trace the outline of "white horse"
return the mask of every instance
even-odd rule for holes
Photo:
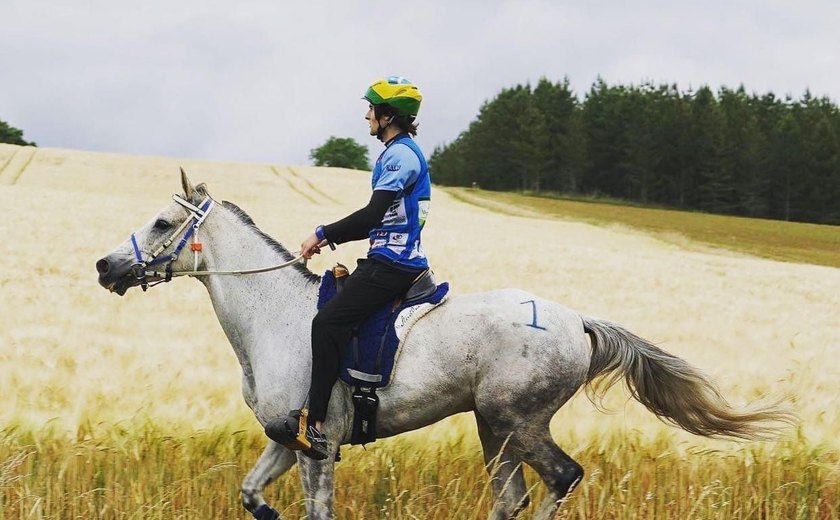
[[[512,519],[529,502],[521,462],[531,465],[549,489],[534,518],[551,519],[563,498],[583,476],[583,469],[553,441],[548,428],[552,416],[578,389],[602,375],[609,375],[599,389],[603,390],[623,378],[634,397],[659,417],[697,435],[757,438],[771,431],[773,421],[791,422],[791,414],[771,404],[742,411],[732,409],[702,372],[615,324],[578,313],[515,288],[453,297],[418,322],[405,340],[392,384],[379,392],[381,401],[376,429],[381,438],[424,427],[458,412],[474,412],[487,465],[496,468],[491,477],[495,500],[490,519]],[[216,313],[243,369],[242,388],[245,400],[262,425],[302,405],[308,394],[311,362],[310,329],[315,312],[320,278],[298,263],[290,268],[243,276],[208,275],[199,278],[206,287]],[[195,188],[182,170],[183,197],[177,197],[126,242],[96,263],[100,285],[122,296],[130,287],[166,280],[171,275],[292,263],[293,255],[279,243],[258,229],[244,211],[229,202],[216,204],[202,184]],[[280,515],[264,501],[262,490],[298,462],[307,499],[308,519],[332,518],[334,459],[317,462],[271,441],[242,483],[241,496],[244,507],[260,520],[279,519]],[[325,426],[332,453],[350,440],[353,410],[350,387],[342,383],[334,385]],[[183,252],[193,229],[200,228],[201,251]]]

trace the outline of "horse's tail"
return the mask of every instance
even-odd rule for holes
[[[650,342],[633,334],[617,324],[582,315],[585,331],[591,335],[592,354],[587,379],[587,393],[591,399],[602,398],[607,389],[623,377],[632,396],[660,418],[694,434],[705,436],[728,436],[746,439],[768,438],[777,436],[779,423],[790,424],[795,423],[795,415],[775,404],[756,405],[744,410],[736,410],[728,403],[708,377],[685,361],[662,350]],[[607,376],[593,385],[593,380],[602,375]]]

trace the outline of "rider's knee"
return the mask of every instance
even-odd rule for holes
[[[313,332],[317,331],[317,330],[321,329],[328,324],[328,316],[321,312],[317,313],[312,321],[312,328]]]
[[[328,337],[333,334],[336,328],[340,326],[339,322],[327,312],[320,312],[312,319],[312,331],[313,337],[320,336]]]

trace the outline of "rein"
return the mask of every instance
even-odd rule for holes
[[[151,286],[171,281],[173,277],[184,276],[234,275],[244,275],[262,273],[284,268],[299,262],[303,259],[302,255],[282,264],[262,268],[226,271],[198,271],[199,254],[203,248],[198,239],[198,232],[201,225],[215,206],[215,201],[208,196],[197,206],[176,194],[172,196],[174,201],[186,209],[191,214],[166,241],[145,260],[137,242],[135,232],[131,236],[131,241],[137,263],[133,264],[131,269],[136,279],[140,281],[141,288],[145,291]],[[194,271],[172,271],[172,265],[191,239],[190,249],[194,254]],[[171,254],[160,256],[175,240],[183,231],[183,235]],[[163,271],[146,269],[160,264],[165,264]],[[155,283],[149,283],[146,277],[161,278]]]

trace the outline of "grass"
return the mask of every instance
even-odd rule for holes
[[[613,202],[578,200],[459,188],[446,188],[447,192],[459,200],[489,209],[516,214],[523,210],[544,216],[578,220],[599,224],[619,224],[659,235],[677,234],[701,243],[774,260],[840,267],[840,226],[821,225],[719,215],[617,204]]]
[[[259,431],[235,431],[223,428],[180,438],[169,436],[153,424],[131,432],[115,430],[96,438],[82,432],[75,440],[49,431],[33,432],[6,428],[0,435],[0,520],[47,519],[92,519],[249,518],[239,502],[238,491],[241,480],[262,449],[264,439]],[[588,470],[584,480],[565,503],[557,518],[566,519],[799,519],[837,520],[840,516],[838,454],[797,440],[773,446],[747,444],[730,453],[684,450],[665,437],[650,441],[615,435],[581,442],[574,456]],[[337,465],[336,507],[338,519],[390,518],[394,519],[469,520],[486,517],[493,503],[475,435],[464,435],[437,442],[397,439],[378,442],[367,449],[344,448],[344,460]],[[266,490],[266,499],[288,519],[303,518],[306,511],[295,468]],[[532,505],[522,515],[529,519],[545,492],[540,484],[531,490]],[[537,482],[532,470],[525,468],[529,486]]]

